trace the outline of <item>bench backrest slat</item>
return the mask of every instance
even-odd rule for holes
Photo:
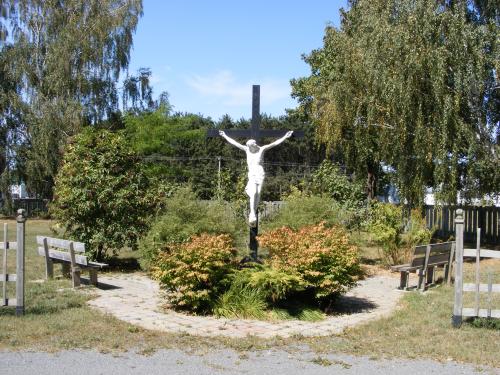
[[[433,244],[429,245],[430,249],[428,263],[430,264],[439,262],[443,262],[449,260],[450,254],[453,244],[453,242],[447,242],[445,243],[441,243]],[[411,267],[417,267],[425,265],[425,258],[427,249],[427,245],[420,246],[416,246],[411,264]]]
[[[55,259],[63,260],[64,261],[71,262],[71,256],[69,252],[55,250],[53,249],[49,249],[49,257]],[[80,265],[87,266],[88,264],[88,260],[86,256],[80,255],[75,254],[75,262]],[[42,256],[45,256],[45,249],[42,247],[38,247],[38,254]]]
[[[429,258],[428,263],[430,264],[444,262],[448,262],[450,257],[450,254],[448,253],[440,253],[442,254],[430,255]]]
[[[434,253],[449,253],[451,250],[453,243],[454,242],[444,242],[446,243],[441,243],[431,244],[431,254]]]
[[[36,237],[37,241],[37,244],[43,246],[44,244],[44,238],[47,239],[47,243],[49,247],[65,249],[65,250],[69,250],[70,248],[70,244],[73,243],[73,248],[75,252],[80,253],[84,253],[85,251],[85,245],[84,243],[54,238],[43,236],[38,236]]]

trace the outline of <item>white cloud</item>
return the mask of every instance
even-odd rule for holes
[[[164,80],[162,76],[153,72],[150,78],[150,84],[153,86],[157,85],[161,83],[163,83]]]
[[[252,84],[261,84],[261,110],[266,111],[262,107],[273,103],[279,100],[288,98],[291,90],[288,81],[283,81],[272,79],[262,79],[255,82],[244,82],[238,81],[233,73],[228,70],[222,70],[210,75],[203,76],[197,75],[190,76],[186,80],[187,84],[198,93],[204,96],[210,97],[217,101],[221,101],[223,105],[230,106],[236,106],[249,105],[251,102],[252,88]]]

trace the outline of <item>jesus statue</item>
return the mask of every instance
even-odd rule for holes
[[[280,144],[292,136],[293,131],[289,131],[281,138],[267,145],[262,146],[258,146],[255,140],[251,139],[246,142],[246,145],[243,145],[226,135],[224,131],[219,131],[219,134],[229,143],[246,153],[248,170],[248,181],[245,190],[250,199],[249,225],[255,226],[257,219],[257,209],[259,204],[261,191],[265,176],[265,174],[262,163],[263,163],[263,156],[265,151]]]

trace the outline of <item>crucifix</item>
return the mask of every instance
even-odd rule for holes
[[[251,129],[232,129],[228,130],[210,129],[207,135],[209,137],[216,137],[221,136],[229,143],[246,153],[248,169],[248,181],[245,190],[250,200],[250,211],[249,215],[250,237],[249,245],[251,261],[257,261],[258,243],[256,238],[258,234],[258,206],[260,199],[260,195],[265,175],[263,167],[263,156],[265,151],[280,144],[293,135],[295,137],[303,137],[303,131],[292,131],[272,129],[260,129],[260,85],[253,85]],[[258,144],[260,139],[265,137],[281,137],[271,143],[260,147]],[[248,140],[245,145],[239,143],[233,139],[239,137],[247,138]]]

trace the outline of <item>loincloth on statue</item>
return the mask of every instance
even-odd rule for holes
[[[255,193],[256,186],[259,191],[262,186],[264,181],[265,173],[264,175],[264,170],[259,168],[255,171],[249,172],[248,175],[248,181],[245,188],[245,192],[248,194],[251,193]]]

